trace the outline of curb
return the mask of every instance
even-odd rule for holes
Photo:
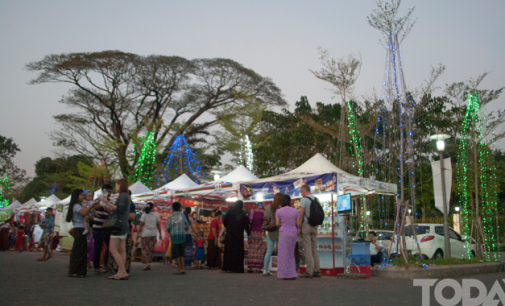
[[[480,274],[494,273],[503,271],[504,262],[493,262],[491,263],[470,264],[437,266],[433,266],[428,268],[410,267],[386,266],[377,270],[371,270],[371,276],[376,277],[388,278],[405,279],[428,278],[435,278],[439,279],[448,278],[454,278],[464,276]]]

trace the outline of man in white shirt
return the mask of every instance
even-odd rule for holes
[[[368,236],[370,243],[370,248],[371,264],[373,268],[374,264],[375,263],[381,264],[382,260],[382,253],[383,247],[378,244],[376,238],[375,233],[374,231],[370,231],[368,235]]]

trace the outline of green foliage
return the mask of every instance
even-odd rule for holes
[[[83,168],[82,164],[92,167],[91,158],[80,155],[75,155],[71,156],[55,158],[45,157],[36,162],[35,167],[36,176],[27,184],[18,197],[20,202],[28,201],[32,197],[39,201],[42,196],[48,197],[54,182],[57,185],[54,193],[58,198],[62,199],[68,196],[74,188],[85,188],[85,184],[81,185],[76,182],[83,182],[89,178],[79,171],[79,165]]]
[[[270,140],[270,136],[264,137],[261,133],[261,122],[263,114],[267,107],[262,101],[250,95],[236,94],[241,96],[239,105],[231,107],[220,115],[219,123],[224,130],[222,133],[218,133],[215,137],[218,146],[221,151],[230,153],[233,157],[232,162],[247,166],[247,162],[245,158],[244,143],[245,136],[248,136],[254,150],[258,148]]]
[[[14,192],[26,182],[26,177],[25,179],[26,172],[15,165],[12,160],[17,153],[21,151],[17,144],[13,140],[12,138],[7,138],[1,135],[0,136],[0,178],[3,179],[7,174],[12,190],[4,190],[4,196],[8,197],[13,192]]]

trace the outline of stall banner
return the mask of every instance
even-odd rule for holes
[[[12,208],[7,210],[0,210],[0,221],[6,220],[9,219],[13,212]]]
[[[300,197],[300,186],[304,184],[308,185],[311,189],[311,193],[316,194],[322,194],[336,192],[337,188],[337,173],[331,173],[327,174],[322,174],[304,177],[303,179],[295,179],[279,181],[255,183],[241,184],[239,191],[242,191],[244,185],[246,192],[240,193],[245,201],[272,201],[276,193],[281,193],[290,195],[292,197]],[[250,193],[250,197],[245,197]]]

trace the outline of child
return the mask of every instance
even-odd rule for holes
[[[195,239],[196,248],[195,257],[196,265],[196,269],[202,269],[201,264],[204,259],[206,246],[205,241],[203,237],[203,233],[201,230],[199,233],[199,237]]]
[[[24,246],[24,230],[25,226],[21,224],[20,226],[19,224],[19,231],[18,229],[16,239],[15,248],[20,254],[23,250]]]
[[[93,195],[94,197],[93,191],[89,190],[87,190],[84,195],[85,195],[84,203],[83,208],[87,208],[93,204]],[[89,214],[83,218],[83,221],[85,230],[83,233],[83,235],[85,235],[92,230],[90,226],[92,219],[91,215]]]

